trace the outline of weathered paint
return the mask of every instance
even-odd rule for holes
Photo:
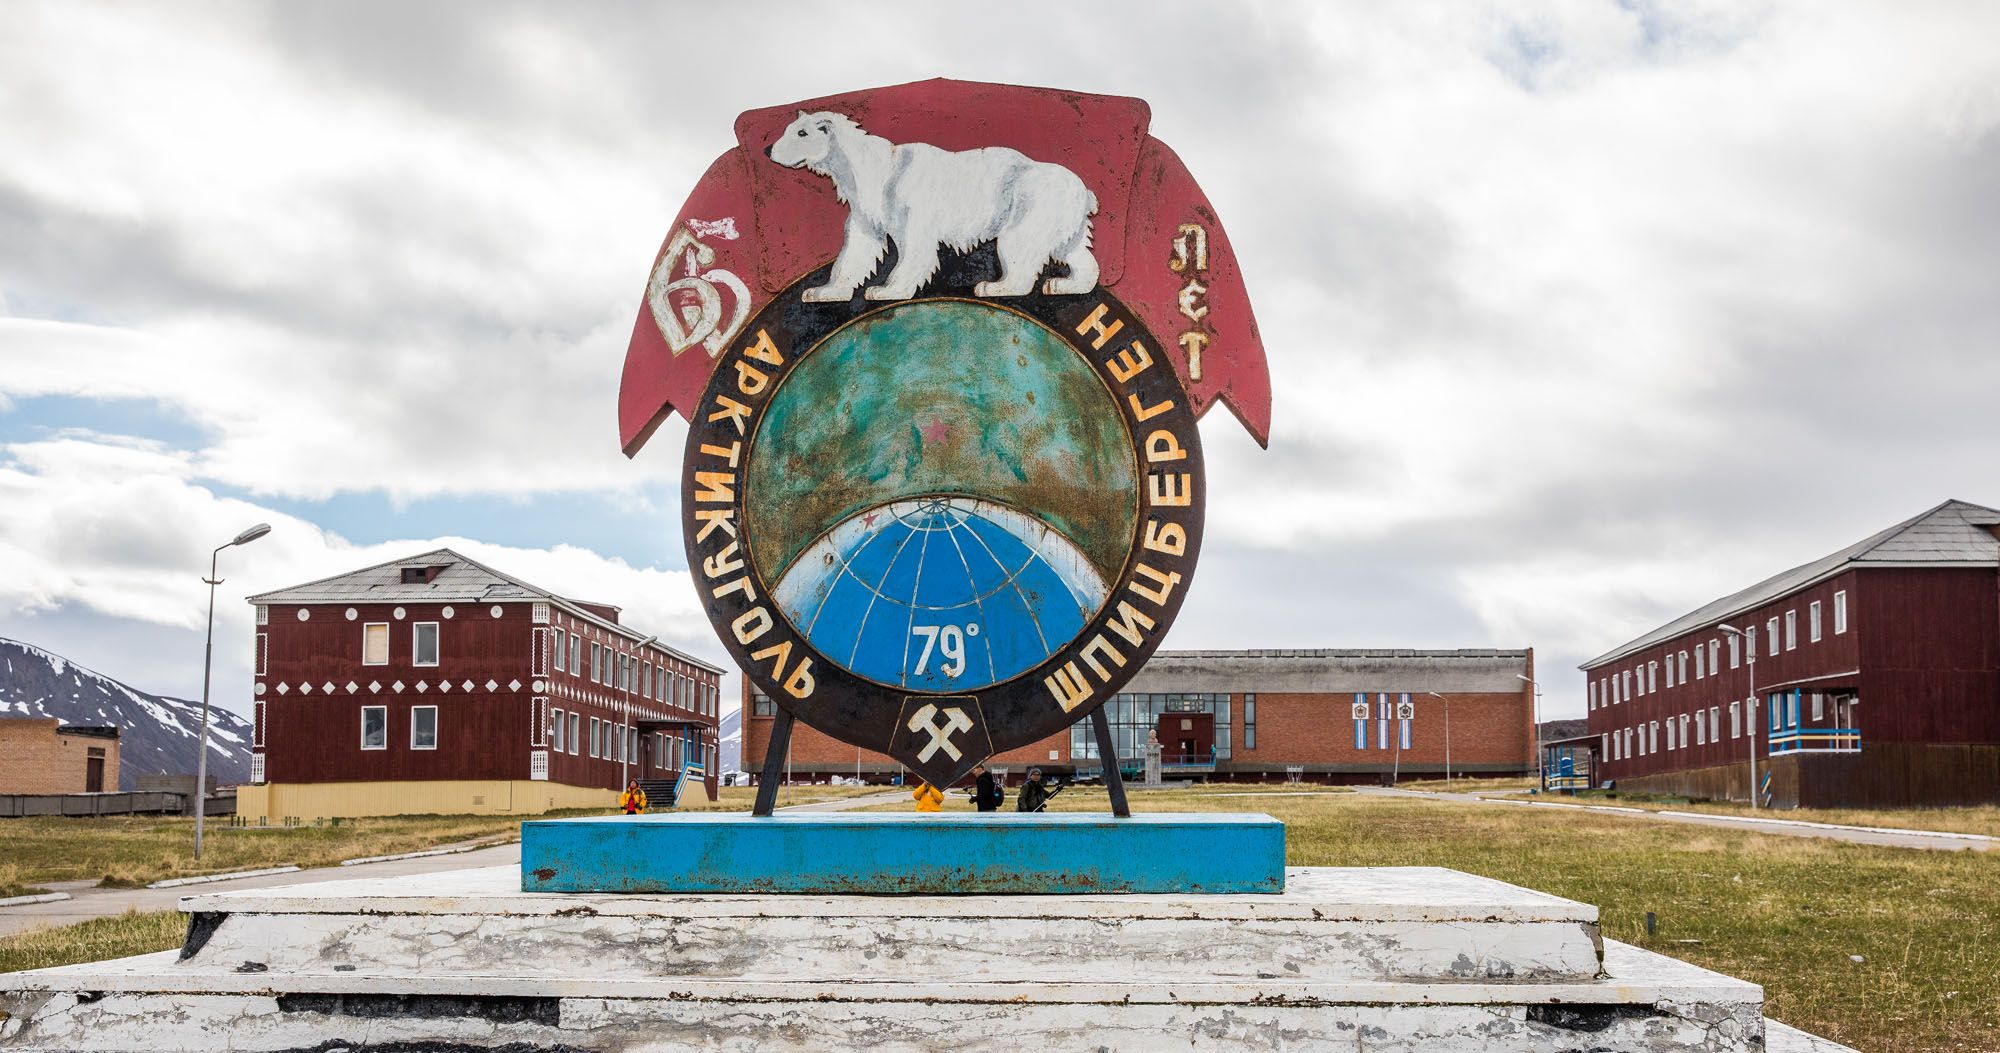
[[[634,455],[671,411],[691,416],[724,346],[746,332],[746,322],[796,279],[835,258],[845,243],[849,214],[830,180],[776,163],[764,153],[805,112],[833,112],[896,144],[923,143],[949,152],[1004,148],[1075,174],[1095,198],[1089,248],[1099,269],[1098,284],[1132,305],[1148,328],[1165,338],[1158,350],[1180,372],[1198,416],[1220,399],[1262,445],[1268,442],[1271,396],[1261,339],[1230,243],[1212,206],[1173,150],[1148,134],[1150,110],[1143,100],[1039,88],[938,79],[830,96],[745,112],[736,121],[737,144],[717,158],[694,187],[663,241],[636,316],[619,395],[620,445]]]
[[[1117,820],[1102,815],[1062,814],[956,816],[943,820],[912,814],[822,814],[767,816],[692,814],[547,820],[523,823],[521,879],[524,892],[656,892],[862,894],[1277,893],[1284,889],[1284,826],[1268,816],[1251,814],[1152,814]]]

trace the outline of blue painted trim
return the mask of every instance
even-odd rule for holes
[[[1265,814],[1156,813],[1125,818],[1073,813],[950,815],[820,813],[755,818],[745,814],[687,813],[530,821],[522,824],[522,887],[524,891],[881,894],[1281,893],[1284,885],[1284,825]]]

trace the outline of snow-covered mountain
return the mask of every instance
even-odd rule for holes
[[[200,703],[145,693],[20,641],[0,638],[0,717],[53,716],[65,724],[120,727],[120,789],[133,789],[139,776],[149,774],[193,774],[196,768],[200,715]],[[221,784],[240,783],[248,779],[251,733],[249,722],[231,711],[211,705],[209,773]]]
[[[721,773],[728,773],[741,770],[742,746],[742,713],[740,708],[722,714],[718,726],[718,756]]]

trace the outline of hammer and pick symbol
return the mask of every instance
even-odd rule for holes
[[[912,732],[927,732],[931,739],[918,754],[919,762],[927,762],[941,749],[954,761],[961,759],[962,751],[950,742],[951,736],[972,729],[973,722],[962,709],[954,707],[941,710],[945,720],[941,723],[932,720],[940,711],[935,704],[927,703],[911,715],[906,727]]]

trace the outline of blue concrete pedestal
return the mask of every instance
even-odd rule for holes
[[[872,894],[1282,893],[1284,886],[1284,825],[1262,814],[1146,814],[1126,818],[1074,813],[953,815],[820,813],[754,817],[742,814],[683,813],[531,821],[522,823],[521,888],[531,892],[588,892]]]

